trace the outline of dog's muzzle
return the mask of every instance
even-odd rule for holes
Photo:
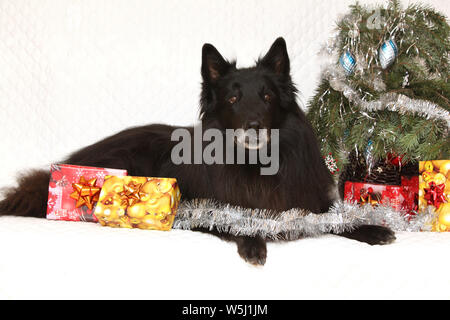
[[[269,130],[267,129],[257,129],[259,130],[251,129],[243,130],[245,129],[238,129],[236,135],[236,140],[235,138],[236,143],[250,150],[256,150],[261,148],[268,143],[270,139]]]

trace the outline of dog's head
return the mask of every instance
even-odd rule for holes
[[[290,112],[298,112],[298,106],[295,101],[296,90],[291,80],[290,73],[290,64],[285,42],[283,38],[277,38],[265,56],[259,59],[254,67],[238,69],[235,62],[227,62],[212,44],[204,44],[202,52],[202,64],[201,73],[203,78],[200,116],[203,122],[212,121],[221,129],[235,129],[242,133],[237,136],[236,142],[250,149],[258,149],[269,141],[270,129],[279,128],[282,121]]]

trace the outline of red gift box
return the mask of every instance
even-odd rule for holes
[[[413,215],[417,214],[418,210],[418,204],[419,184],[419,180],[418,176],[414,176],[409,178],[402,176],[401,179],[401,183],[405,200],[403,206],[406,211],[409,215]]]
[[[127,176],[127,170],[79,166],[64,164],[52,164],[50,172],[49,192],[47,206],[47,219],[56,220],[79,221],[97,222],[98,221],[94,214],[95,206],[99,196],[106,175]]]
[[[410,192],[402,186],[373,184],[360,182],[353,182],[347,181],[345,184],[344,199],[348,201],[364,204],[371,204],[373,205],[382,204],[391,206],[394,210],[409,213],[409,207],[412,206],[410,202]]]

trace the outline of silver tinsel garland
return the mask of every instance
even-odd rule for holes
[[[208,199],[196,199],[191,201],[185,201],[180,204],[173,226],[174,229],[192,230],[196,228],[215,229],[222,233],[227,233],[238,236],[254,236],[258,235],[264,238],[293,240],[305,237],[312,237],[330,233],[340,233],[351,230],[360,225],[385,225],[396,231],[429,231],[435,215],[430,211],[414,216],[408,217],[401,213],[394,210],[390,207],[381,205],[374,207],[369,205],[361,206],[347,202],[336,201],[327,213],[316,214],[303,209],[295,208],[278,213],[270,210],[256,209],[248,209],[221,203]]]
[[[362,109],[368,112],[386,110],[398,112],[403,115],[406,114],[415,114],[430,120],[440,120],[446,123],[447,129],[450,128],[450,112],[441,107],[436,104],[429,101],[417,99],[412,99],[404,95],[395,93],[387,93],[381,94],[379,100],[370,101],[364,100],[357,91],[348,84],[347,83],[347,78],[339,65],[330,65],[324,70],[323,77],[329,81],[331,87],[337,91],[343,92],[343,94],[348,100],[357,105]]]
[[[430,73],[419,54],[419,49],[416,44],[414,31],[408,27],[407,18],[418,16],[426,18],[427,14],[423,7],[417,6],[414,12],[408,12],[401,10],[394,16],[392,4],[388,4],[384,17],[378,7],[367,7],[368,12],[372,12],[378,16],[376,20],[379,25],[373,26],[365,25],[370,29],[375,28],[383,30],[383,35],[377,45],[368,47],[365,52],[361,52],[361,39],[359,26],[362,20],[361,15],[346,14],[341,20],[350,31],[342,44],[337,30],[334,34],[321,49],[321,53],[327,55],[329,62],[324,70],[323,76],[334,90],[339,91],[351,102],[363,110],[368,112],[386,110],[398,112],[402,115],[406,114],[417,115],[428,120],[443,121],[447,126],[447,133],[450,127],[450,112],[438,105],[429,101],[417,99],[412,99],[404,95],[395,93],[383,93],[378,100],[365,99],[371,94],[358,91],[352,84],[351,79],[346,75],[342,66],[335,62],[339,60],[340,49],[351,52],[356,58],[355,74],[376,91],[381,93],[386,91],[386,85],[379,74],[366,73],[373,63],[380,65],[379,57],[380,47],[384,41],[397,39],[399,47],[402,47],[405,39],[412,44],[406,50],[406,54],[415,49],[415,57],[416,63],[423,65],[423,70],[429,74],[428,79],[441,78],[440,72]],[[403,83],[403,88],[408,85],[408,76],[406,72]],[[446,52],[442,58],[448,61],[449,56]]]

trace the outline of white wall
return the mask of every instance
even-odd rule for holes
[[[312,0],[296,1],[254,0],[250,1],[228,0],[173,1],[101,0],[0,0],[0,137],[1,141],[0,172],[0,187],[11,184],[16,173],[27,168],[42,167],[63,157],[70,152],[126,127],[158,122],[182,125],[193,124],[197,119],[200,76],[201,47],[206,41],[214,44],[225,57],[237,58],[238,66],[247,66],[267,50],[276,37],[282,36],[286,39],[291,59],[293,77],[302,93],[299,99],[304,102],[311,96],[319,78],[320,66],[316,53],[323,42],[331,35],[334,23],[354,0]],[[430,4],[450,17],[450,0],[425,0]]]

